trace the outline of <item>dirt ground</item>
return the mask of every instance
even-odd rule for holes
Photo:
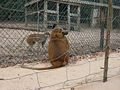
[[[78,87],[75,88],[75,90],[120,90],[120,84],[119,86],[120,82],[120,76],[118,76],[110,79],[105,83],[101,82],[97,82],[91,83]]]
[[[0,90],[72,90],[71,88],[74,87],[74,89],[73,90],[107,90],[105,89],[112,90],[120,90],[120,84],[119,86],[120,81],[120,77],[119,76],[117,77],[116,75],[120,75],[120,53],[119,51],[115,51],[110,54],[109,65],[108,77],[110,77],[108,81],[109,82],[104,83],[102,82],[103,74],[104,59],[104,54],[103,52],[99,52],[94,54],[85,56],[83,57],[77,56],[70,59],[81,59],[74,64],[70,64],[64,67],[52,70],[45,70],[41,71],[24,69],[20,68],[20,66],[18,65],[11,67],[4,68],[0,68],[0,78],[4,78],[6,80],[1,80],[0,83]],[[50,64],[46,63],[41,64],[39,63],[33,63],[29,64],[25,64],[29,66],[39,67],[50,66]],[[115,78],[110,78],[114,76],[116,76]],[[89,83],[90,82],[92,83]]]

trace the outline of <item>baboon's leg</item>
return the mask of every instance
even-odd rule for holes
[[[37,44],[37,51],[41,52],[41,46],[42,42],[38,41]]]
[[[64,60],[65,63],[63,64],[67,65],[68,63],[69,58],[69,54],[66,54],[65,58],[64,59]]]
[[[28,51],[31,52],[33,51],[33,45],[29,45],[28,47]]]
[[[42,42],[42,48],[43,48],[46,41],[46,40]]]

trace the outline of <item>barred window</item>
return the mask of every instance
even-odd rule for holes
[[[57,14],[52,13],[48,13],[47,16],[48,21],[56,21],[57,19]]]
[[[56,2],[48,1],[48,6],[47,4],[48,8],[47,6],[48,10],[52,10],[56,11],[57,9],[57,3]]]

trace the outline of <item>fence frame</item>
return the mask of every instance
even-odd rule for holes
[[[104,69],[103,82],[106,82],[107,80],[108,64],[109,55],[110,45],[110,32],[112,29],[112,0],[109,0],[108,3],[108,10],[107,23],[106,37],[105,53],[105,58],[104,65]]]

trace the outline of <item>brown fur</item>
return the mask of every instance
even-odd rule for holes
[[[28,47],[27,47],[29,50],[30,51],[34,50],[33,49],[33,47],[35,43],[39,44],[38,47],[39,50],[41,45],[43,47],[46,42],[47,38],[50,37],[50,33],[48,32],[43,33],[45,34],[31,34],[23,38],[23,39],[20,43],[15,49],[16,50],[12,52],[16,53],[17,53],[17,52],[22,45],[24,41],[26,41],[28,45]]]
[[[40,68],[36,68],[23,66],[21,67],[24,68],[36,70],[41,70],[52,69],[61,67],[67,64],[68,64],[69,56],[68,49],[69,51],[69,43],[66,37],[64,36],[68,34],[67,32],[63,32],[62,28],[61,27],[57,27],[53,29],[51,33],[50,38],[48,49],[48,55],[50,62],[52,65],[51,67]]]
[[[50,34],[47,32],[43,33],[45,34],[32,34],[28,35],[26,41],[29,46],[28,46],[30,50],[33,49],[33,45],[37,42],[39,44],[42,44],[42,48],[43,47],[47,39]],[[40,46],[41,45],[39,45],[39,46]]]

